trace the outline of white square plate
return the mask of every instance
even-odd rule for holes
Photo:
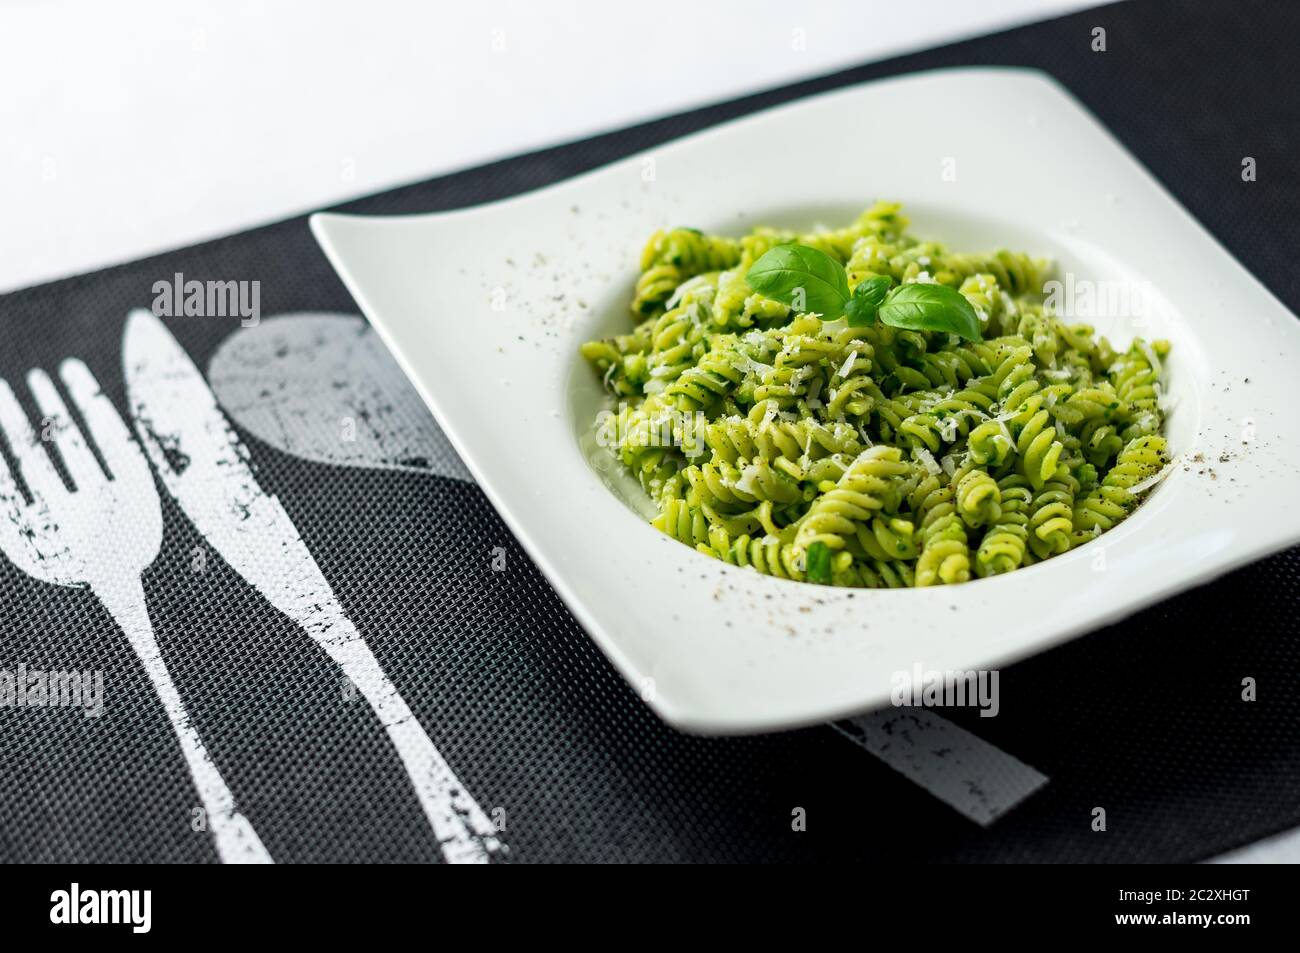
[[[388,218],[316,214],[311,225],[335,268],[415,385],[501,515],[595,641],[663,719],[685,730],[714,733],[773,730],[844,716],[888,702],[895,671],[988,669],[1059,643],[1300,539],[1300,508],[1293,499],[1300,463],[1300,324],[1220,247],[1092,117],[1048,77],[1023,70],[961,69],[915,75],[834,91],[720,126],[534,193],[456,212]],[[1006,576],[924,590],[850,591],[782,581],[716,562],[659,533],[614,492],[590,461],[582,439],[604,398],[596,374],[577,357],[581,341],[632,327],[628,309],[641,247],[655,229],[683,224],[737,235],[760,223],[796,227],[844,223],[877,198],[902,200],[914,233],[967,251],[1007,246],[1055,257],[1060,274],[1145,287],[1154,304],[1140,320],[1092,319],[1119,346],[1137,332],[1173,341],[1167,385],[1175,404],[1166,433],[1181,462],[1132,517],[1094,543]]]

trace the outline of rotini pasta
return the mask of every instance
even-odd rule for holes
[[[760,228],[737,240],[681,228],[656,233],[645,246],[632,309],[638,323],[630,332],[583,345],[582,354],[601,374],[619,409],[604,418],[598,436],[659,506],[654,527],[716,559],[782,578],[853,587],[901,587],[949,584],[1012,572],[1087,542],[1128,516],[1169,461],[1160,400],[1168,342],[1137,340],[1120,353],[1086,324],[1068,324],[1045,307],[1042,286],[1052,271],[1047,261],[1007,250],[963,255],[910,237],[898,204],[881,202],[845,228],[807,233]],[[947,285],[964,296],[980,322],[980,341],[874,323],[860,327],[788,306],[754,291],[745,280],[749,269],[765,253],[785,241],[811,246],[842,267],[850,290],[866,280]]]

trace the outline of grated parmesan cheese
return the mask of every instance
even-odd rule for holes
[[[925,467],[930,474],[936,475],[942,472],[942,468],[928,449],[923,447],[919,447],[914,450],[916,456]]]
[[[774,368],[770,365],[764,364],[743,353],[739,353],[737,358],[745,371],[749,373],[758,375],[763,380]]]
[[[734,488],[743,493],[750,495],[758,495],[760,491],[756,484],[760,471],[756,464],[750,464],[745,467],[740,476],[734,483]]]
[[[838,373],[841,378],[847,378],[850,371],[858,355],[858,352],[855,348],[851,353],[840,369]]]
[[[677,306],[686,295],[706,284],[710,276],[706,274],[701,274],[685,281],[674,291],[665,304],[666,310],[671,310]],[[719,277],[720,281],[733,273],[724,271]]]
[[[1139,344],[1139,348],[1142,352],[1151,368],[1159,378],[1162,374],[1162,365],[1154,350],[1147,341],[1143,341]]]
[[[1176,457],[1157,473],[1129,488],[1129,492],[1135,495],[1141,494],[1163,480],[1174,470],[1180,457]]]

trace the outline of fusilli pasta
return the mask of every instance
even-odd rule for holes
[[[761,228],[737,240],[681,228],[654,234],[644,252],[632,307],[637,323],[631,332],[584,344],[581,352],[598,370],[619,408],[603,422],[600,437],[659,507],[656,528],[712,557],[782,578],[854,587],[929,586],[1010,572],[1086,543],[1128,516],[1169,460],[1160,405],[1166,341],[1137,341],[1118,353],[1088,325],[1066,323],[1045,308],[1042,287],[1051,265],[1023,253],[960,254],[908,236],[899,205],[881,202],[846,228],[805,234]],[[776,244],[793,241],[818,249],[843,266],[850,289],[872,277],[950,285],[966,298],[979,317],[982,339],[973,343],[943,332],[903,330],[880,323],[859,327],[795,309],[752,291],[744,279],[751,264]]]

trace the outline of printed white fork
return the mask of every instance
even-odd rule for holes
[[[7,382],[0,378],[0,424],[27,489],[28,503],[8,466],[0,459],[0,548],[14,564],[32,577],[56,585],[91,589],[123,630],[158,695],[183,751],[221,861],[229,863],[271,863],[271,858],[249,821],[235,809],[233,796],[206,751],[166,667],[148,613],[140,576],[159,553],[162,535],[161,506],[149,466],[111,402],[81,360],[64,360],[59,373],[110,473],[106,475],[68,411],[49,375],[36,368],[26,378],[42,418],[42,434],[54,443],[75,489],[66,488]]]

